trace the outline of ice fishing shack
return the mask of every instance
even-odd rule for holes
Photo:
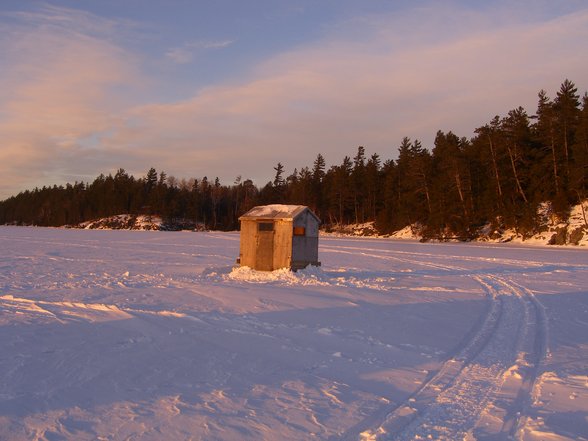
[[[318,235],[320,220],[307,206],[299,205],[284,205],[274,204],[254,207],[239,218],[241,227],[240,234],[240,253],[237,262],[242,266],[247,266],[253,269],[265,271],[271,271],[282,268],[289,268],[293,270],[302,269],[309,265],[319,266],[318,255]]]

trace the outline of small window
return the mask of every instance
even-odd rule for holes
[[[296,236],[305,236],[305,227],[296,227],[296,225],[293,229],[293,235]]]
[[[272,222],[261,222],[259,223],[258,224],[258,231],[273,231],[274,229],[274,223]]]

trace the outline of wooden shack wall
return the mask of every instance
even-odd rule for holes
[[[241,219],[239,260],[241,265],[260,270],[272,270],[284,268],[300,269],[309,264],[318,264],[318,247],[319,223],[309,210],[305,210],[293,219]],[[274,226],[273,231],[259,231],[258,226],[259,222],[268,222],[273,220]],[[305,236],[293,236],[293,226],[305,228]],[[269,248],[273,245],[273,250]]]
[[[254,220],[241,220],[240,243],[240,266],[247,266],[251,268],[255,268],[256,259],[257,237],[257,222]]]
[[[305,227],[305,236],[293,236],[292,243],[292,266],[297,267],[312,263],[318,263],[318,245],[319,225],[315,217],[306,209],[293,220],[293,227]]]
[[[274,246],[273,265],[273,269],[289,268],[292,260],[292,221],[283,219],[284,220],[276,220],[274,226]]]

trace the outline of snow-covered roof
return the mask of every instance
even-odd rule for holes
[[[319,221],[318,217],[306,206],[302,205],[294,205],[272,204],[271,205],[257,206],[251,209],[240,217],[239,220],[244,219],[293,219],[305,210],[307,210]]]

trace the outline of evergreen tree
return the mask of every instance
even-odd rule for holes
[[[382,167],[383,182],[382,203],[382,209],[378,212],[376,224],[379,230],[384,233],[389,233],[406,226],[399,221],[399,217],[396,215],[398,210],[398,174],[396,165],[393,160],[387,160]]]
[[[351,180],[353,199],[354,218],[356,223],[361,223],[365,221],[365,210],[364,204],[365,196],[366,178],[365,149],[363,146],[359,146],[356,155],[353,160],[353,168],[351,174]]]
[[[578,198],[574,201],[579,202],[587,197],[588,183],[588,94],[585,93],[582,99],[582,105],[578,116],[575,140],[572,149],[574,160],[571,165],[570,176],[570,191]]]
[[[237,178],[232,186],[223,186],[217,177],[211,186],[207,178],[180,180],[151,168],[144,177],[136,179],[121,168],[112,175],[100,174],[91,184],[77,183],[27,190],[0,202],[0,223],[9,223],[58,226],[124,213],[137,214],[141,212],[160,215],[169,220],[188,218],[203,222],[210,228],[237,228],[238,216],[255,205],[271,203],[292,203],[310,205],[326,224],[360,222],[374,219],[382,232],[389,232],[420,222],[431,237],[471,237],[477,228],[487,222],[526,233],[535,230],[537,203],[550,200],[555,211],[565,218],[571,205],[587,197],[588,173],[588,94],[581,98],[573,81],[565,80],[552,101],[545,91],[540,91],[536,114],[530,118],[522,107],[518,107],[478,128],[471,140],[459,138],[451,132],[438,131],[432,153],[424,148],[418,140],[403,139],[399,147],[397,161],[388,160],[383,163],[377,153],[367,158],[364,146],[359,146],[353,159],[346,155],[341,164],[326,170],[325,158],[319,153],[311,167],[302,167],[284,179],[284,167],[280,161],[275,168],[275,178],[260,190],[250,179]]]
[[[580,113],[580,104],[577,89],[574,83],[566,79],[562,84],[558,92],[554,101],[554,109],[556,117],[557,128],[559,141],[563,145],[564,159],[564,167],[566,180],[569,178],[570,168],[570,162],[572,158],[571,146],[574,142],[574,138]]]
[[[380,201],[383,181],[381,171],[381,161],[378,154],[374,153],[368,160],[366,166],[366,189],[367,195],[366,204],[366,208],[368,215],[368,220],[375,221],[377,217],[377,212],[381,205]]]
[[[351,175],[353,168],[352,160],[347,156],[345,156],[341,165],[332,167],[327,174],[329,194],[328,198],[329,202],[329,210],[328,212],[329,222],[333,224],[345,224],[351,222],[353,210],[353,192],[351,188]]]
[[[502,120],[502,128],[504,135],[505,145],[509,161],[511,175],[514,181],[514,185],[517,193],[525,204],[529,202],[525,190],[525,169],[530,136],[530,130],[528,117],[525,110],[520,107],[509,112],[507,117]]]
[[[470,230],[472,209],[471,180],[468,165],[464,151],[468,141],[458,137],[451,132],[445,133],[438,131],[435,141],[435,146],[433,150],[432,166],[436,176],[432,186],[435,190],[432,203],[433,207],[431,221],[428,225],[430,234],[444,236],[455,234],[461,237],[468,237],[472,234]]]
[[[147,193],[149,194],[156,187],[158,180],[158,176],[156,171],[154,167],[150,168],[145,177],[145,188]]]
[[[286,182],[283,177],[284,167],[279,161],[274,169],[276,173],[272,184],[273,186],[271,193],[273,197],[273,203],[280,203],[284,202],[286,186]]]
[[[398,214],[404,221],[406,225],[411,225],[417,222],[421,223],[425,223],[430,215],[432,210],[431,203],[431,170],[432,164],[431,157],[428,151],[422,147],[421,143],[417,140],[413,143],[409,138],[404,137],[399,148],[399,156],[397,164],[398,194],[398,199],[399,203]]]
[[[276,173],[274,179],[273,183],[274,187],[282,187],[285,183],[283,176],[284,169],[283,165],[279,162],[278,163],[274,169]]]
[[[312,196],[310,200],[311,207],[321,219],[325,216],[324,195],[323,181],[324,181],[326,174],[325,172],[326,162],[323,156],[319,152],[313,164],[312,175]]]
[[[544,198],[553,199],[559,196],[561,185],[560,179],[561,161],[561,157],[556,143],[555,116],[554,106],[544,90],[541,90],[538,95],[539,98],[536,117],[537,122],[534,127],[538,143],[543,146],[543,149],[548,151],[549,154],[543,155],[545,166],[550,171],[552,185],[549,190],[545,188],[541,195]]]
[[[504,206],[503,178],[500,172],[499,144],[498,140],[500,132],[500,121],[499,116],[495,116],[489,125],[488,124],[475,130],[477,137],[473,139],[473,143],[477,148],[478,156],[482,164],[484,164],[486,169],[491,171],[488,179],[494,183],[492,186],[493,191],[489,192],[484,199],[483,205],[487,206],[486,214],[494,213],[499,216],[502,213]]]

